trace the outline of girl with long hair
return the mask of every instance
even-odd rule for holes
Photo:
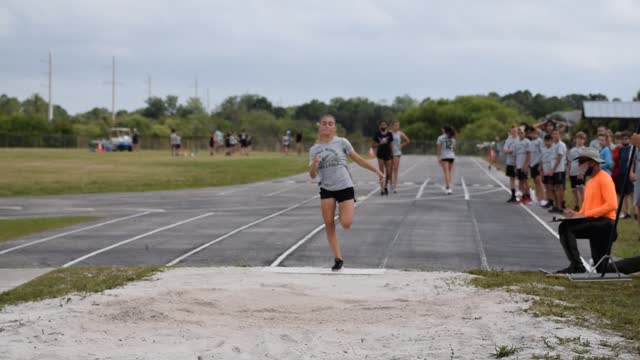
[[[442,130],[443,134],[437,138],[437,156],[443,171],[445,182],[445,188],[444,190],[447,195],[452,193],[451,187],[453,163],[455,159],[456,141],[455,137],[456,135],[455,130],[449,126],[444,126]]]
[[[376,149],[376,156],[378,160],[378,166],[380,171],[384,173],[385,178],[380,180],[380,188],[381,192],[380,195],[388,195],[388,186],[391,182],[393,162],[393,136],[387,127],[387,122],[381,119],[378,123],[378,128],[372,140],[371,147]]]
[[[309,174],[312,179],[319,175],[319,180],[321,204],[321,210],[328,242],[334,257],[333,272],[342,269],[343,261],[337,236],[334,218],[337,204],[339,208],[339,220],[343,229],[348,229],[352,225],[355,205],[355,194],[353,182],[347,164],[347,156],[362,167],[375,173],[382,179],[384,174],[355,152],[350,142],[345,138],[336,136],[336,119],[331,115],[325,115],[320,118],[318,140],[316,144],[310,149]]]
[[[391,185],[394,195],[396,192],[398,177],[400,161],[402,154],[402,148],[407,145],[410,141],[409,137],[403,132],[400,129],[400,124],[398,120],[394,120],[392,123],[393,149],[392,177],[391,181]]]

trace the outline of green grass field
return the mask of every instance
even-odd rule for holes
[[[212,156],[203,151],[194,157],[171,157],[168,151],[157,151],[94,153],[85,150],[69,149],[0,149],[0,161],[3,165],[3,175],[0,179],[0,197],[21,196],[90,193],[127,192],[197,188],[249,183],[287,176],[307,171],[308,167],[308,157],[294,155],[284,156],[278,153],[253,153],[249,156],[216,154]]]
[[[80,266],[55,270],[34,279],[20,286],[0,294],[0,309],[7,305],[15,304],[23,302],[34,301],[65,296],[69,294],[79,293],[84,294],[98,292],[122,286],[129,282],[148,278],[155,273],[164,270],[158,266],[98,266],[84,267]]]
[[[28,235],[55,229],[62,228],[84,222],[97,220],[97,217],[84,216],[82,217],[66,217],[44,218],[7,219],[0,219],[0,242],[10,240]]]

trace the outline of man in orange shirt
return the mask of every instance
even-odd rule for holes
[[[591,253],[594,264],[607,254],[610,234],[615,224],[617,205],[617,199],[614,182],[609,174],[600,169],[600,164],[604,162],[595,148],[583,147],[576,157],[585,178],[589,177],[584,189],[584,199],[581,209],[577,212],[565,208],[566,220],[561,222],[559,228],[560,242],[570,263],[567,268],[557,271],[557,273],[585,273],[586,269],[582,263],[577,244],[577,238],[587,238],[590,242]],[[602,264],[597,269],[600,273],[606,268],[607,264]],[[614,240],[618,236],[614,234]]]

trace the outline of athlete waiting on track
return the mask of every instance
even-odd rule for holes
[[[336,136],[336,121],[332,115],[323,115],[320,120],[319,134],[317,143],[310,149],[309,174],[312,179],[319,177],[321,204],[321,210],[328,242],[334,257],[333,272],[342,269],[343,261],[336,233],[336,226],[334,220],[337,202],[339,208],[339,220],[343,229],[349,229],[353,221],[355,201],[354,185],[347,164],[347,155],[360,166],[377,174],[382,182],[384,174],[355,152],[351,144],[347,139]]]
[[[449,126],[444,126],[442,130],[443,134],[437,138],[437,157],[443,170],[443,173],[445,182],[445,186],[444,190],[447,195],[452,193],[451,187],[453,165],[455,158],[456,143],[455,134],[455,130]]]
[[[391,185],[393,193],[396,193],[400,161],[402,154],[402,148],[407,145],[410,141],[409,137],[405,135],[405,133],[400,130],[400,124],[398,120],[394,120],[392,123],[393,147],[393,155],[392,176]]]
[[[393,157],[393,135],[387,130],[387,122],[381,119],[378,123],[378,129],[373,137],[371,147],[376,149],[376,156],[378,160],[378,165],[381,172],[384,172],[385,178],[380,180],[380,188],[381,192],[380,195],[388,195],[388,184],[390,184],[392,179]]]

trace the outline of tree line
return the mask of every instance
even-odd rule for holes
[[[605,94],[571,94],[559,97],[534,94],[526,89],[501,96],[494,92],[484,95],[459,96],[453,99],[415,99],[408,95],[398,96],[390,103],[373,101],[365,97],[343,98],[339,96],[326,102],[315,99],[300,105],[284,107],[276,106],[266,97],[255,94],[246,94],[227,97],[214,111],[207,112],[200,99],[192,97],[181,103],[177,96],[151,97],[146,100],[145,106],[133,111],[119,110],[113,123],[111,111],[103,107],[96,107],[88,111],[72,115],[59,105],[54,106],[53,122],[47,122],[47,101],[37,94],[21,101],[5,94],[0,95],[0,134],[18,134],[36,136],[55,134],[98,138],[106,136],[111,126],[137,128],[141,136],[156,137],[168,136],[173,127],[185,136],[209,136],[211,132],[218,129],[224,132],[245,129],[256,139],[263,137],[278,139],[286,130],[302,131],[306,139],[315,139],[317,119],[323,114],[329,113],[334,115],[338,121],[340,134],[358,138],[370,137],[375,131],[378,119],[399,120],[405,133],[416,141],[433,141],[440,133],[442,126],[449,125],[457,129],[460,139],[487,141],[505,133],[513,123],[533,123],[540,119],[563,111],[580,110],[584,100],[609,100]],[[576,128],[591,134],[599,124],[588,121],[581,121]],[[629,129],[629,123],[612,120],[603,125],[615,130]],[[640,100],[640,90],[633,99]]]

